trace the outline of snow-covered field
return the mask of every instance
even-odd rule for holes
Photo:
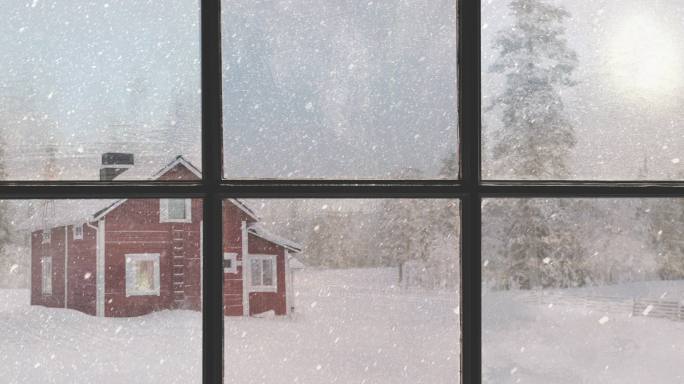
[[[459,370],[458,298],[455,292],[404,290],[395,287],[396,271],[389,269],[355,269],[351,270],[306,270],[301,272],[296,283],[298,309],[294,316],[277,318],[226,318],[225,345],[225,383],[457,383]],[[75,311],[28,306],[28,292],[24,290],[0,290],[0,381],[8,383],[199,383],[201,375],[201,317],[199,313],[186,311],[166,311],[141,317],[124,319],[104,319],[88,316]]]
[[[586,383],[615,384],[659,383],[664,384],[684,383],[684,322],[644,316],[633,316],[628,308],[597,303],[587,306],[564,298],[591,295],[629,299],[636,297],[679,301],[684,299],[684,281],[674,282],[652,282],[624,284],[612,286],[564,290],[563,295],[558,297],[559,289],[549,293],[550,299],[542,299],[538,304],[521,299],[530,292],[500,292],[488,293],[483,296],[483,374],[485,383],[576,384]]]

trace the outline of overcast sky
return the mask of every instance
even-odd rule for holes
[[[420,177],[437,177],[443,160],[456,154],[456,28],[454,0],[335,1],[293,0],[270,1],[238,0],[224,3],[224,114],[226,174],[231,177],[394,177],[405,172]],[[8,176],[20,179],[45,178],[44,155],[53,145],[61,179],[96,178],[100,152],[131,151],[142,161],[160,161],[180,152],[199,164],[200,94],[199,14],[196,0],[140,1],[25,0],[0,2],[0,12],[6,21],[0,24],[0,91],[3,137],[9,148],[6,157]],[[562,91],[567,115],[574,123],[579,141],[570,160],[572,178],[636,178],[647,158],[649,178],[671,178],[680,172],[684,158],[684,136],[681,128],[684,51],[684,6],[678,1],[599,0],[595,1],[552,0],[563,4],[572,16],[567,22],[569,45],[579,53],[578,86]],[[497,54],[490,47],[495,32],[510,25],[506,0],[483,0],[483,69],[487,68]],[[503,78],[485,72],[482,79],[485,101],[501,89]],[[500,125],[498,113],[488,113],[484,119],[486,134]],[[484,174],[496,178],[486,149]]]
[[[418,177],[437,177],[443,159],[455,156],[457,144],[456,85],[456,16],[454,0],[381,1],[244,1],[224,2],[224,98],[226,175],[233,177],[315,177],[360,178],[396,176],[410,167]],[[199,162],[200,92],[199,15],[196,1],[82,1],[27,0],[0,3],[0,12],[7,21],[0,26],[0,99],[17,102],[12,111],[7,101],[4,113],[12,122],[2,133],[10,148],[7,167],[10,178],[43,178],[42,156],[54,145],[61,179],[95,177],[101,151],[130,151],[139,156],[160,155],[161,159],[180,152]],[[173,113],[178,103],[186,110],[179,120]]]

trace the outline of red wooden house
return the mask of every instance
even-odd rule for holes
[[[31,305],[74,309],[93,315],[111,317],[137,316],[164,309],[180,309],[201,310],[202,282],[202,203],[200,199],[122,199],[108,200],[51,201],[43,203],[33,223],[30,239],[31,257]],[[239,199],[225,200],[223,207],[224,315],[244,316],[272,311],[279,315],[287,314],[293,307],[289,274],[290,253],[300,253],[300,246],[267,231],[258,224],[258,219],[252,210]],[[100,175],[103,180],[121,179],[127,176],[138,178],[147,169],[134,166],[132,154],[104,154]],[[150,179],[169,180],[200,179],[200,171],[179,155],[164,168],[151,175]]]

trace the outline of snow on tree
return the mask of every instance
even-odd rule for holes
[[[401,284],[409,283],[403,276],[405,263],[411,264],[410,283],[426,288],[454,288],[458,285],[460,268],[459,259],[458,203],[454,200],[432,199],[335,200],[315,200],[301,200],[252,202],[252,206],[259,207],[259,215],[265,218],[263,224],[303,245],[303,252],[296,257],[310,267],[341,268],[394,267],[402,274]]]
[[[500,53],[488,70],[505,76],[505,89],[487,106],[488,110],[501,109],[502,126],[494,135],[493,157],[503,174],[516,179],[563,179],[568,177],[567,158],[576,142],[573,126],[565,115],[562,94],[563,89],[575,85],[572,76],[577,64],[577,54],[566,45],[564,20],[571,15],[562,8],[539,0],[514,0],[508,5],[514,20],[513,26],[500,31],[493,46]],[[527,289],[539,286],[561,286],[584,285],[588,280],[588,272],[584,266],[584,251],[576,234],[572,231],[579,207],[573,207],[573,201],[530,199],[495,200],[483,213],[496,212],[503,226],[500,233],[506,241],[499,249],[503,256],[498,258],[499,262],[489,268],[500,268],[498,285],[504,288],[514,287]]]
[[[459,234],[458,229],[458,205],[453,201],[434,199],[387,199],[382,202],[378,217],[379,221],[378,236],[381,257],[384,265],[396,266],[398,270],[398,282],[403,285],[407,284],[406,264],[411,264],[411,272],[423,275],[416,283],[423,286],[454,286],[458,279]]]
[[[5,285],[5,279],[1,275],[9,272],[11,275],[16,269],[16,256],[9,255],[6,251],[10,238],[10,213],[8,209],[8,202],[0,199],[0,272],[0,285]],[[7,119],[10,117],[4,111],[0,111],[0,180],[7,180],[7,175],[5,168],[5,163],[6,143],[4,139],[5,133],[8,128]]]
[[[652,247],[657,253],[656,259],[658,276],[662,279],[668,280],[677,279],[684,279],[684,238],[682,228],[682,223],[684,223],[684,199],[659,199],[647,201],[648,209],[650,242]]]
[[[515,20],[513,27],[500,31],[494,45],[500,54],[488,70],[505,75],[506,81],[505,91],[493,99],[489,108],[503,108],[502,127],[495,134],[494,159],[506,159],[506,169],[510,169],[514,178],[547,178],[558,179],[567,177],[566,159],[576,142],[573,127],[563,113],[564,106],[561,95],[562,87],[574,86],[572,74],[577,64],[577,54],[567,46],[563,21],[571,15],[562,8],[547,4],[540,0],[514,0],[508,5]]]

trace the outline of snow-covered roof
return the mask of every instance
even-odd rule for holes
[[[83,199],[79,200],[53,200],[27,201],[27,213],[25,222],[16,223],[17,227],[30,230],[35,230],[96,221],[127,200],[128,199],[100,199],[94,200]],[[148,162],[134,166],[122,173],[116,180],[139,180],[144,179],[155,180],[179,164],[183,165],[197,176],[201,177],[200,170],[179,154],[166,164],[163,168],[159,169],[159,165],[152,168]],[[230,199],[228,200],[256,221],[258,218],[254,211],[242,201],[238,199]],[[147,172],[147,176],[141,177],[143,172]],[[120,177],[129,174],[126,178]]]
[[[128,169],[114,179],[118,181],[123,180],[155,180],[179,164],[184,166],[200,179],[201,177],[201,171],[189,161],[179,154],[169,161],[166,161],[164,167],[160,169],[158,158],[152,157],[141,159]]]
[[[294,252],[298,253],[302,251],[302,246],[299,244],[290,240],[275,234],[267,230],[261,225],[257,223],[252,223],[248,225],[248,232],[256,236],[278,245],[282,246]]]
[[[17,223],[18,228],[33,230],[58,227],[68,225],[80,224],[94,221],[97,214],[118,201],[115,199],[99,199],[95,200],[85,199],[80,200],[32,200],[26,201],[26,206],[27,214],[21,216],[27,219],[21,223]]]

